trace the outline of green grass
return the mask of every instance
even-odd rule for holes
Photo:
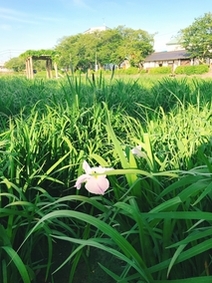
[[[63,283],[81,281],[87,276],[89,282],[158,283],[173,282],[188,283],[194,280],[198,283],[211,281],[211,198],[212,150],[211,135],[212,130],[211,117],[212,112],[211,103],[212,81],[193,78],[145,77],[130,78],[104,77],[101,73],[97,76],[71,76],[57,80],[47,80],[43,79],[27,80],[22,77],[0,77],[0,259],[0,281],[4,283],[13,282],[36,283],[49,280],[53,283],[61,282],[61,275],[65,278]],[[84,159],[92,166],[114,167],[107,173],[110,187],[104,196],[90,195],[83,186],[78,192],[74,186],[77,177],[84,173],[81,166]],[[101,259],[98,266],[95,262],[96,274],[92,272],[92,253],[94,249],[98,251]],[[134,156],[131,151],[137,145],[141,146],[141,157]],[[115,265],[109,265],[108,256]],[[82,266],[85,273],[81,276]],[[101,278],[96,275],[104,273]],[[60,260],[59,254],[64,255]]]

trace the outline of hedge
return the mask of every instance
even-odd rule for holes
[[[138,67],[130,67],[126,69],[118,69],[114,71],[118,74],[134,75],[137,74],[146,73],[146,70],[137,68]]]
[[[162,66],[160,67],[156,67],[149,69],[149,73],[152,74],[171,74],[172,72],[172,67],[170,66]]]
[[[207,65],[195,65],[193,66],[178,66],[175,70],[175,74],[184,74],[188,75],[201,74],[207,73],[209,70],[209,66]]]

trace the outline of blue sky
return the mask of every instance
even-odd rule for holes
[[[157,33],[155,37],[155,51],[162,51],[166,49],[165,44],[180,30],[192,24],[195,19],[202,16],[208,12],[212,12],[212,0],[128,0],[0,0],[0,63],[8,60],[12,57],[15,57],[29,49],[41,49],[54,48],[63,37],[72,35],[83,32],[91,27],[101,26],[104,24],[111,28],[115,28],[120,25],[135,29],[142,29],[152,34]]]

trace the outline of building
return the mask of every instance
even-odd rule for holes
[[[167,49],[166,51],[160,52],[155,52],[145,58],[143,65],[146,70],[150,69],[151,68],[165,66],[171,66],[173,71],[179,66],[186,65],[192,65],[197,62],[195,62],[191,57],[190,59],[190,55],[182,46],[179,37],[173,37],[167,44],[166,42]]]
[[[156,67],[167,66],[171,66],[173,71],[175,70],[177,66],[186,65],[193,65],[193,61],[190,57],[189,53],[185,50],[174,50],[176,51],[171,51],[155,52],[145,58],[143,65],[144,69],[148,70],[148,69]]]
[[[182,47],[180,38],[176,36],[176,37],[171,38],[171,40],[170,41],[166,43],[166,51],[173,51],[182,50],[186,50],[184,49],[186,48]]]
[[[104,25],[102,26],[94,27],[90,28],[83,33],[86,34],[90,34],[91,33],[103,31],[110,30],[110,28]]]

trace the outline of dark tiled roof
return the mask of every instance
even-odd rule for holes
[[[145,62],[162,61],[172,60],[183,59],[189,59],[190,57],[190,56],[186,50],[178,50],[176,51],[171,51],[157,52],[153,53],[145,58]]]

